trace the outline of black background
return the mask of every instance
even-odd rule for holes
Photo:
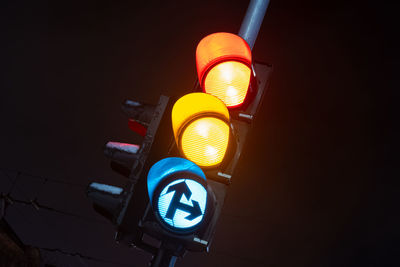
[[[177,262],[176,266],[395,266],[399,251],[399,220],[398,193],[394,141],[397,134],[391,105],[398,99],[397,50],[394,41],[398,33],[395,22],[398,8],[375,1],[276,1],[271,1],[253,51],[254,59],[270,63],[274,66],[271,83],[228,194],[209,255],[190,253]],[[120,110],[120,103],[126,98],[155,103],[160,94],[183,95],[191,89],[196,77],[195,62],[195,46],[206,35],[217,31],[238,32],[249,1],[89,1],[10,1],[1,3],[1,55],[0,122],[1,157],[0,190],[19,199],[37,198],[39,203],[86,217],[77,218],[14,203],[7,211],[7,218],[25,243],[40,247],[59,248],[66,252],[79,252],[88,256],[138,266],[145,266],[151,255],[113,243],[113,227],[95,213],[83,192],[87,183],[94,180],[122,186],[124,179],[111,171],[102,151],[103,145],[110,140],[134,143],[141,140],[128,129],[126,119]],[[115,263],[106,263],[43,250],[44,258],[57,266],[120,266]],[[12,184],[15,173],[11,169],[79,184],[75,186],[30,178],[23,174]]]

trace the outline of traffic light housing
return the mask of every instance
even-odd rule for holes
[[[207,64],[197,61],[199,80],[192,93],[184,96],[175,103],[172,112],[172,122],[175,140],[175,154],[195,161],[197,161],[186,153],[182,147],[182,133],[192,125],[200,133],[207,132],[205,127],[197,127],[196,122],[205,117],[214,117],[228,124],[229,131],[223,135],[228,137],[228,144],[220,160],[217,164],[204,164],[200,161],[195,162],[203,169],[209,184],[215,194],[216,204],[213,216],[209,222],[202,241],[209,246],[211,242],[219,216],[222,210],[227,189],[232,180],[243,149],[248,134],[251,129],[269,82],[269,77],[272,71],[271,65],[255,62],[251,62],[251,54],[247,45],[243,45],[242,49],[247,60],[238,59],[238,53],[233,53],[229,54],[231,43],[227,42],[221,42],[221,38],[215,38],[218,34],[212,34],[210,38],[205,38],[202,40],[207,40],[207,47],[213,48],[218,47],[220,53],[214,53],[214,59],[211,52],[207,60]],[[205,100],[209,94],[218,99],[218,95],[211,90],[207,90],[204,76],[209,75],[214,69],[227,62],[238,62],[247,68],[251,69],[251,72],[245,81],[242,89],[246,91],[242,100],[239,104],[231,105],[223,98],[216,102],[225,104],[225,110],[216,104],[212,105],[208,104]],[[191,147],[197,147],[197,151],[202,150],[198,147],[212,146],[214,141],[213,137],[207,134],[202,134],[207,138],[192,138]],[[227,34],[223,33],[222,37],[236,40],[243,44],[244,40],[239,37],[233,38],[233,34]],[[207,50],[201,45],[203,41],[201,41],[197,50],[197,56],[201,50]],[[179,114],[179,118],[175,118],[175,114]],[[244,177],[237,177],[237,179],[244,179]],[[218,42],[213,44],[213,39]],[[225,89],[230,89],[228,84]],[[239,73],[239,79],[243,76]],[[231,77],[233,81],[237,78]],[[198,155],[202,155],[202,153],[197,152]],[[236,71],[230,73],[234,75]],[[190,98],[190,102],[185,100]],[[209,155],[209,160],[213,157]],[[215,124],[214,128],[218,128]]]
[[[139,145],[112,142],[106,143],[104,154],[111,159],[111,169],[128,178],[125,186],[120,188],[92,183],[88,188],[88,195],[93,201],[95,209],[112,221],[117,227],[116,240],[145,250],[155,255],[160,247],[167,249],[171,255],[181,256],[187,251],[206,251],[210,246],[218,219],[222,209],[227,189],[230,184],[243,149],[246,138],[255,118],[267,88],[272,66],[252,61],[251,52],[246,42],[237,35],[224,33],[218,33],[205,38],[200,42],[196,53],[199,81],[190,93],[180,98],[161,96],[156,105],[145,104],[130,100],[123,102],[122,109],[128,117],[128,127],[143,137],[143,142]],[[196,190],[207,196],[207,207],[191,197]],[[148,236],[160,241],[162,245],[146,242]],[[219,89],[214,91],[207,86],[213,83],[218,84]],[[200,223],[191,225],[191,221],[201,217]],[[222,75],[227,68],[229,75]],[[164,199],[168,194],[169,200]],[[169,169],[176,170],[169,173]]]
[[[250,47],[245,40],[235,34],[223,32],[211,34],[203,38],[199,43],[196,50],[196,63],[198,78],[198,82],[193,91],[196,92],[204,92],[220,99],[226,106],[229,113],[230,139],[226,152],[220,164],[214,168],[208,168],[204,169],[207,178],[213,180],[227,184],[230,183],[244,146],[247,135],[251,128],[261,103],[269,81],[269,76],[272,70],[270,65],[253,61]],[[216,86],[212,87],[208,87],[207,80],[212,78]],[[228,63],[229,67],[224,68]],[[229,101],[235,99],[238,101]]]
[[[197,165],[190,161],[182,158],[174,157],[169,157],[161,160],[154,164],[148,172],[147,181],[147,187],[150,202],[142,219],[139,224],[140,228],[147,234],[164,242],[176,256],[182,256],[185,250],[196,251],[204,251],[209,243],[203,240],[206,236],[209,223],[213,216],[216,204],[216,199],[212,188],[209,186],[208,181],[202,170]]]
[[[146,179],[147,173],[153,163],[162,158],[168,153],[168,148],[172,138],[171,127],[166,118],[166,109],[170,106],[170,101],[169,97],[161,96],[157,104],[146,104],[135,101],[129,100],[124,101],[121,108],[128,117],[128,126],[132,129],[132,122],[141,127],[133,127],[133,130],[140,129],[137,134],[144,135],[142,143],[138,145],[115,142],[109,142],[105,145],[104,154],[111,160],[110,165],[113,170],[127,178],[126,183],[122,188],[122,192],[115,194],[111,194],[105,188],[113,188],[107,185],[92,183],[88,186],[87,195],[92,199],[95,210],[104,215],[116,225],[117,229],[116,239],[129,245],[134,244],[145,249],[153,249],[141,243],[143,234],[137,226],[146,209],[148,202],[148,196],[146,192]],[[169,137],[162,132],[170,132]]]
[[[160,219],[167,214],[156,214],[157,206],[151,201],[153,193],[163,193],[156,186],[152,192],[147,190],[151,187],[149,181],[154,179],[147,179],[148,175],[153,178],[154,169],[166,160],[165,157],[180,155],[174,152],[174,137],[171,122],[172,105],[176,102],[165,96],[161,96],[157,105],[142,104],[131,100],[125,101],[122,106],[125,113],[129,117],[129,121],[140,122],[145,129],[145,135],[142,143],[138,145],[115,142],[108,142],[105,147],[104,152],[107,157],[111,159],[111,166],[113,170],[127,178],[127,182],[122,188],[92,182],[88,187],[87,194],[92,200],[95,210],[113,222],[117,229],[116,240],[121,243],[134,246],[155,254],[161,245],[148,242],[149,238],[162,240],[162,246],[176,256],[182,256],[187,250],[194,251],[203,251],[207,249],[212,235],[208,229],[217,202],[213,188],[209,185],[202,170],[194,163],[182,158],[175,161],[174,171],[178,170],[172,177],[170,172],[155,185],[162,184],[166,187],[171,186],[168,183],[185,179],[189,179],[195,181],[188,183],[188,188],[192,191],[196,183],[207,189],[207,212],[202,209],[206,208],[199,205],[203,218],[200,227],[193,227],[190,231],[174,232]],[[143,120],[143,114],[135,110],[137,107],[152,114],[142,121],[135,116],[140,115]],[[195,209],[193,217],[197,211]],[[149,171],[153,168],[153,172]]]

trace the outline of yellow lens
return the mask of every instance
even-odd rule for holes
[[[205,92],[215,96],[224,102],[227,107],[233,107],[238,106],[242,104],[246,96],[248,90],[250,79],[251,70],[248,66],[240,62],[234,61],[227,61],[217,65],[211,69],[207,75],[205,80],[204,85]]]
[[[176,142],[178,143],[178,134],[184,125],[195,117],[200,117],[204,114],[210,113],[215,114],[229,122],[229,112],[227,108],[221,100],[216,97],[209,94],[197,92],[184,95],[184,96],[177,100],[173,107],[171,116],[174,134]]]
[[[194,121],[187,126],[182,135],[181,140],[181,148],[186,158],[200,166],[213,166],[219,164],[223,159],[227,149],[229,138],[229,127],[226,122],[214,117],[204,117]]]

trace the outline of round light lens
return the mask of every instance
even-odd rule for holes
[[[241,62],[233,61],[227,61],[217,65],[210,70],[205,79],[204,86],[205,92],[215,96],[224,102],[227,107],[233,107],[238,106],[242,104],[246,96],[249,87],[251,71],[249,67]]]
[[[162,220],[171,228],[176,231],[184,230],[198,226],[202,222],[206,211],[207,195],[207,190],[203,185],[196,181],[191,179],[179,179],[170,183],[163,189],[158,197],[158,213]]]
[[[186,158],[201,166],[213,166],[219,164],[223,159],[228,146],[229,136],[229,127],[226,122],[214,117],[204,117],[194,121],[188,125],[182,134],[181,141],[181,148]]]

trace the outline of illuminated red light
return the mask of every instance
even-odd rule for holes
[[[198,76],[200,84],[204,91],[217,97],[223,101],[228,108],[238,107],[244,102],[249,88],[251,72],[251,51],[246,41],[234,34],[221,32],[209,35],[202,39],[198,45],[196,52],[196,60]]]

